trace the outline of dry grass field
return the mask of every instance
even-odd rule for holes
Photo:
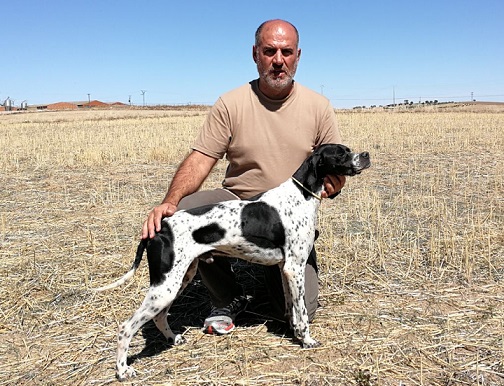
[[[342,133],[351,149],[371,152],[373,167],[359,176],[348,179],[343,193],[335,200],[324,200],[320,213],[320,237],[317,242],[321,273],[321,306],[312,327],[312,336],[324,344],[319,349],[303,350],[293,342],[284,325],[264,318],[264,298],[256,268],[243,264],[237,267],[249,293],[256,296],[251,310],[241,317],[237,330],[227,337],[204,336],[199,326],[209,308],[207,294],[197,279],[173,308],[170,323],[185,335],[187,344],[169,348],[150,323],[133,338],[129,354],[139,375],[126,385],[404,385],[504,385],[504,111],[434,111],[415,112],[338,112]],[[205,116],[205,111],[125,110],[0,114],[0,290],[0,385],[115,385],[114,367],[117,326],[139,306],[148,285],[148,271],[145,259],[133,280],[118,289],[96,294],[89,289],[109,283],[129,270],[139,237],[140,226],[151,207],[161,201],[176,166],[185,154]],[[225,165],[221,161],[206,186],[218,186]]]

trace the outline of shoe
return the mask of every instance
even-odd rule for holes
[[[239,296],[232,301],[228,306],[219,308],[213,306],[211,313],[205,320],[203,329],[205,333],[210,334],[223,335],[228,334],[235,329],[234,321],[237,315],[244,311],[245,311],[251,297],[247,296]]]

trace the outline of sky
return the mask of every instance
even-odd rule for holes
[[[178,104],[213,104],[220,95],[257,77],[257,70],[252,58],[255,30],[264,21],[277,18],[288,20],[298,28],[302,52],[295,80],[326,96],[335,108],[391,104],[407,100],[415,102],[434,100],[441,102],[474,100],[483,101],[504,101],[504,0],[470,0],[372,1],[346,0],[302,1],[296,0],[132,1],[111,1],[25,0],[3,2],[0,14],[0,103],[9,97],[17,107],[24,100],[30,105],[69,101],[95,100],[143,105]]]

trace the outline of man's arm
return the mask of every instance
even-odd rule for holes
[[[210,173],[218,160],[197,151],[192,151],[180,165],[177,170],[173,178],[167,193],[161,204],[152,209],[144,223],[142,229],[142,239],[153,238],[156,232],[161,229],[161,221],[163,217],[168,217],[174,214],[181,199],[186,196],[197,191]]]

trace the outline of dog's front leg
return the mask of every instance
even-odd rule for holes
[[[287,315],[291,315],[291,324],[295,337],[301,341],[303,348],[313,348],[321,345],[309,335],[309,321],[304,298],[305,288],[305,270],[303,264],[292,263],[291,259],[286,259],[289,260],[285,262],[282,270],[285,293]]]
[[[279,264],[279,268],[281,273],[281,278],[284,296],[285,302],[285,320],[288,320],[291,329],[293,329],[293,325],[292,308],[293,308],[291,292],[289,287],[289,283],[288,282],[287,277],[284,273],[284,262],[283,262]]]

